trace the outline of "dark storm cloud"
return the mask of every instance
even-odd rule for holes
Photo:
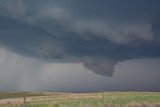
[[[13,1],[5,0],[0,0],[0,45],[7,48],[9,50],[22,55],[36,57],[41,58],[47,61],[50,60],[55,61],[55,59],[62,62],[82,62],[84,66],[98,74],[106,76],[112,76],[114,71],[114,66],[120,61],[127,59],[137,58],[156,57],[160,57],[159,35],[160,23],[157,17],[159,17],[159,1],[157,0],[154,1],[148,0],[135,1],[125,0],[120,1],[116,0],[104,0],[100,1],[96,0],[95,1],[87,0],[89,1],[82,0],[77,1],[71,0],[67,1],[61,0],[54,0],[56,1],[48,0],[44,1],[40,0],[11,0]]]

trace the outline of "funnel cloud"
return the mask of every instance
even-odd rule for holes
[[[132,1],[124,0],[120,1],[116,0],[102,0],[101,2],[97,0],[93,1],[77,0],[79,1],[69,0],[68,1],[62,0],[33,0],[0,0],[0,72],[1,76],[0,79],[2,86],[0,86],[0,91],[10,90],[16,90],[20,91],[25,90],[39,90],[62,91],[88,91],[94,89],[90,91],[95,91],[102,87],[107,90],[107,87],[110,86],[109,90],[117,89],[118,90],[131,90],[126,82],[124,87],[117,85],[118,84],[123,84],[124,79],[120,77],[127,76],[126,80],[137,81],[130,77],[132,73],[137,73],[141,69],[142,75],[151,75],[142,82],[142,90],[153,89],[158,90],[160,86],[152,85],[150,84],[157,84],[158,77],[153,77],[160,74],[158,65],[160,64],[160,19],[160,9],[158,0],[136,0]],[[88,81],[83,85],[87,88],[82,88],[83,84],[79,82],[73,82],[69,77],[74,77],[71,79],[78,81]],[[152,66],[156,66],[153,71],[148,71],[148,65],[152,68]],[[103,83],[107,81],[108,82],[108,86],[102,86],[101,82]],[[52,75],[54,77],[58,76],[64,79],[52,79]],[[78,88],[73,88],[68,84],[72,83]],[[132,90],[137,89],[141,85],[135,85]],[[141,63],[143,67],[138,66],[136,63]],[[92,84],[92,81],[98,81],[96,82]],[[132,70],[137,67],[136,71]],[[115,77],[120,80],[116,81]],[[81,77],[77,77],[78,73]],[[145,84],[147,80],[149,84]],[[40,85],[41,82],[45,85]],[[56,82],[52,84],[53,81],[57,81]],[[146,63],[147,60],[150,64]],[[123,68],[124,72],[120,69]],[[49,78],[48,81],[45,79]],[[75,85],[78,83],[79,86]]]

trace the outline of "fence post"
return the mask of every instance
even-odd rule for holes
[[[24,107],[28,107],[26,105],[26,100],[25,93],[24,91],[23,97],[24,103]]]
[[[103,107],[105,107],[105,99],[103,89],[101,89],[102,100],[103,102]]]

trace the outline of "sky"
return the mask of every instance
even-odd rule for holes
[[[92,92],[99,91],[102,89],[106,91],[160,91],[160,78],[159,80],[160,72],[160,9],[160,0],[89,0],[22,0],[0,0],[0,92],[7,91],[45,91],[68,92]]]

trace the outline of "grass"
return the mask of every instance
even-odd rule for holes
[[[35,96],[44,96],[44,94],[42,93],[33,93],[27,92],[13,93],[15,92],[11,93],[8,93],[0,92],[0,100],[3,99],[16,98],[23,97],[24,96],[28,97]]]
[[[160,93],[158,92],[105,92],[103,97],[101,93],[35,93],[25,93],[26,99],[27,104],[26,107],[160,107]],[[21,97],[21,102],[16,101],[10,102],[5,103],[7,104],[0,104],[0,107],[22,107],[24,106],[23,102],[23,98],[21,96],[24,94],[11,94],[11,96],[9,93],[0,93],[1,99],[9,98],[10,95],[11,97],[12,98],[17,98]]]

